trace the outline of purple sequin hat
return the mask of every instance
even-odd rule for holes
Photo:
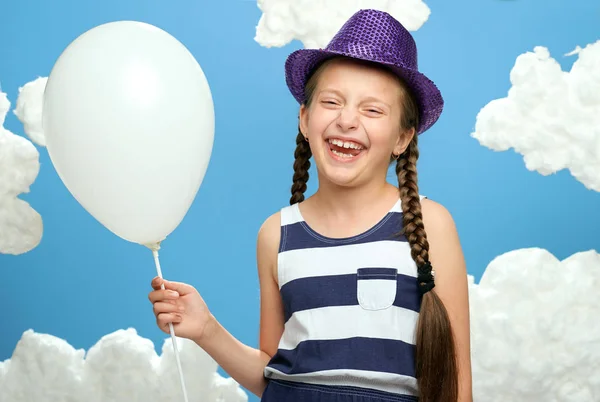
[[[418,70],[417,55],[417,49],[413,37],[403,25],[389,14],[378,10],[367,9],[358,11],[344,24],[325,49],[300,49],[290,54],[287,59],[285,65],[286,82],[291,93],[299,103],[303,103],[305,99],[304,91],[307,80],[315,69],[324,61],[332,57],[341,56],[383,64],[402,79],[411,90],[418,104],[420,115],[417,134],[421,134],[432,126],[438,119],[442,112],[444,103],[440,92],[434,83]]]

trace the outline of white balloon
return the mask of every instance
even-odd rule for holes
[[[87,31],[70,44],[59,57],[49,76],[44,95],[43,123],[49,155],[60,178],[78,202],[105,227],[125,240],[144,245],[155,244],[165,239],[181,222],[195,198],[207,170],[214,142],[214,107],[211,92],[202,68],[185,46],[167,32],[149,24],[131,21],[120,21],[104,24]]]

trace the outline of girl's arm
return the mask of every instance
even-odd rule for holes
[[[280,214],[276,213],[267,219],[259,230],[257,242],[257,261],[260,286],[260,332],[259,349],[252,348],[242,343],[229,333],[212,315],[201,338],[193,340],[204,350],[235,380],[242,386],[260,398],[266,386],[266,381],[263,374],[265,367],[277,350],[279,341],[283,332],[283,309],[277,282],[277,259],[280,236]]]

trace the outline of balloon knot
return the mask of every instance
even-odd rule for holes
[[[160,242],[156,242],[158,243],[147,244],[143,244],[152,251],[156,251],[160,250]]]

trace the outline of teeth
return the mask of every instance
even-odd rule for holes
[[[340,157],[346,158],[350,158],[354,157],[354,155],[342,153],[335,150],[331,150],[333,151],[331,152]]]
[[[330,143],[340,147],[347,148],[355,149],[360,150],[364,148],[360,145],[356,143],[347,141],[343,141],[338,139],[330,139],[329,141]]]

